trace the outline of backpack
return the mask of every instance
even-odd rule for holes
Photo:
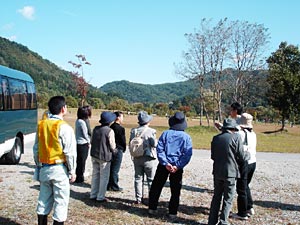
[[[137,158],[135,157],[140,157],[144,155],[144,148],[143,144],[144,140],[143,140],[142,136],[146,130],[148,128],[146,128],[141,132],[143,133],[138,134],[136,129],[135,131],[135,137],[130,141],[129,146],[130,153],[132,157]]]

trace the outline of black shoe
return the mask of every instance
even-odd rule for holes
[[[110,201],[106,198],[103,198],[105,199],[99,200],[96,199],[97,202],[100,203],[105,203]]]
[[[123,190],[123,188],[119,188],[117,189],[111,189],[112,191],[117,192],[122,192]]]
[[[48,216],[46,215],[38,215],[38,225],[47,225],[47,220]]]
[[[84,178],[79,178],[77,177],[75,181],[75,183],[83,183],[84,182]]]
[[[64,222],[59,222],[55,220],[53,221],[53,225],[64,225]]]

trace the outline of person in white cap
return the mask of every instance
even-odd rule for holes
[[[249,185],[252,179],[254,172],[256,168],[256,150],[257,140],[255,132],[253,130],[252,119],[253,121],[253,116],[247,113],[242,113],[240,120],[240,125],[241,129],[238,133],[240,134],[242,140],[247,161],[246,168],[242,170],[244,171],[240,178],[237,179],[237,189],[238,197],[237,199],[238,213],[232,215],[232,217],[237,219],[246,220],[255,213],[253,207],[253,201]]]

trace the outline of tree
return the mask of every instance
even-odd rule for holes
[[[92,64],[87,61],[85,56],[81,54],[77,54],[79,55],[74,55],[77,57],[78,61],[78,63],[75,63],[71,61],[67,62],[69,63],[78,71],[72,71],[71,74],[72,77],[75,85],[76,87],[77,92],[79,95],[81,99],[81,106],[83,106],[86,100],[86,98],[88,91],[88,84],[85,79],[84,76],[83,64],[84,65],[90,65]]]
[[[205,84],[208,79],[212,79],[212,89],[214,94],[213,96],[217,106],[220,118],[221,116],[221,102],[223,90],[226,87],[221,83],[222,79],[224,63],[229,50],[230,27],[228,26],[227,17],[226,19],[221,20],[214,26],[211,25],[211,20],[202,19],[200,29],[195,31],[195,33],[185,34],[190,45],[190,47],[187,52],[184,52],[183,57],[185,62],[177,67],[177,73],[182,77],[198,81],[200,98],[200,125],[203,125],[201,120],[203,113],[203,111],[206,112],[205,89]],[[205,113],[208,126],[209,122],[208,113]]]
[[[267,93],[268,98],[269,102],[274,108],[279,110],[281,115],[281,119],[282,125],[281,130],[283,130],[285,125],[285,120],[290,118],[291,115],[295,115],[300,112],[300,98],[299,100],[300,92],[300,53],[299,48],[293,45],[289,45],[285,42],[283,42],[279,45],[279,49],[272,53],[270,57],[267,60],[269,68],[269,75],[267,78],[270,88]]]
[[[187,79],[198,81],[200,98],[200,119],[204,111],[207,112],[205,97],[205,92],[210,91],[213,93],[213,119],[222,120],[222,105],[225,89],[228,93],[228,95],[233,97],[232,101],[238,101],[244,105],[248,103],[251,89],[256,84],[255,80],[258,74],[255,70],[260,69],[263,65],[262,55],[264,47],[268,43],[269,35],[263,25],[253,24],[246,22],[235,21],[229,22],[226,18],[220,20],[216,25],[212,25],[210,20],[202,19],[200,28],[193,33],[185,34],[190,45],[189,49],[183,55],[184,62],[176,66],[176,73]],[[205,112],[208,123],[209,125],[208,113]],[[228,68],[230,65],[234,67],[234,70]]]
[[[110,102],[111,103],[107,106],[108,108],[108,109],[112,110],[129,111],[130,111],[130,106],[128,102],[126,100],[120,99],[116,97]]]
[[[236,72],[230,74],[232,80],[229,84],[233,84],[230,88],[230,90],[233,90],[233,101],[239,102],[242,105],[246,106],[249,101],[251,100],[250,89],[253,84],[255,84],[258,78],[257,73],[252,71],[258,70],[263,68],[265,64],[265,60],[263,56],[267,44],[270,37],[266,28],[261,24],[252,24],[246,21],[233,21],[230,26],[231,28],[231,40],[230,63]]]
[[[77,108],[78,107],[78,103],[76,99],[72,96],[68,95],[67,97],[66,95],[66,101],[68,105],[69,108]]]

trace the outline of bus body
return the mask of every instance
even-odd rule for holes
[[[0,161],[9,164],[18,164],[22,153],[24,153],[24,143],[26,138],[36,132],[37,120],[37,108],[36,91],[33,79],[26,73],[8,68],[0,65]]]

